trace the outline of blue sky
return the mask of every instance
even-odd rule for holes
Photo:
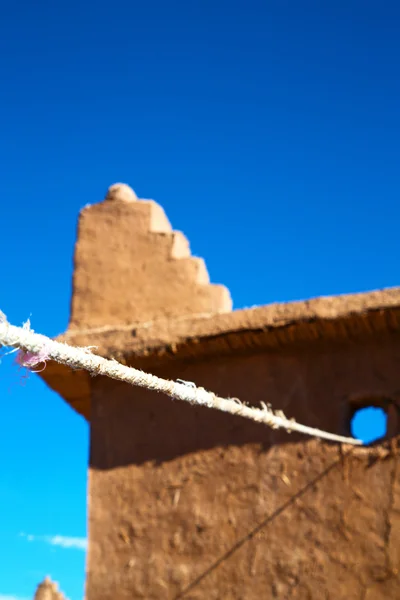
[[[71,292],[72,257],[78,211],[87,203],[101,201],[108,186],[117,181],[129,183],[140,197],[152,197],[164,206],[174,227],[189,236],[193,253],[205,257],[212,281],[228,285],[236,308],[321,295],[364,291],[398,284],[400,155],[399,2],[356,1],[230,0],[115,2],[27,2],[4,2],[1,8],[0,108],[1,112],[0,159],[2,182],[0,206],[2,256],[1,260],[0,307],[15,325],[31,317],[33,329],[52,336],[66,330]],[[59,581],[64,592],[73,600],[82,599],[86,528],[86,472],[88,453],[88,426],[33,374],[27,375],[7,356],[0,367],[1,424],[0,533],[1,547],[0,600],[31,597],[37,583],[47,574]],[[363,425],[366,436],[372,419]]]

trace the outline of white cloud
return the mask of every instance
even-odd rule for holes
[[[71,537],[57,535],[52,537],[47,537],[43,540],[52,545],[61,547],[66,548],[70,548],[82,550],[87,550],[87,538]]]
[[[23,598],[19,596],[15,595],[3,594],[0,593],[0,600],[30,600],[27,598]]]
[[[50,545],[68,549],[74,549],[86,551],[87,549],[87,539],[79,537],[73,537],[57,535],[53,536],[33,536],[35,535],[21,533],[20,535],[30,542],[43,542]],[[0,595],[0,600],[4,600],[1,597]]]

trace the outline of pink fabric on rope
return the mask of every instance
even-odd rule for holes
[[[25,367],[31,370],[43,363],[43,368],[39,370],[35,370],[34,372],[40,372],[44,370],[46,366],[46,361],[50,358],[47,350],[45,344],[37,353],[33,353],[29,351],[21,350],[17,353],[16,361],[20,366]]]

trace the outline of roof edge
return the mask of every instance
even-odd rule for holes
[[[58,337],[58,341],[81,347],[96,346],[96,354],[149,370],[167,364],[169,360],[205,360],[214,356],[249,353],[264,351],[282,352],[294,349],[300,344],[313,345],[317,342],[338,343],[363,340],[373,337],[400,332],[400,288],[389,288],[384,290],[347,295],[321,297],[303,301],[279,303],[253,308],[236,310],[230,313],[193,315],[171,319],[159,319],[151,322],[87,330],[70,330]],[[90,414],[90,377],[86,372],[74,370],[50,361],[46,368],[40,375],[54,391],[58,392],[74,409],[89,420]]]
[[[271,332],[290,327],[320,324],[320,337],[324,336],[323,323],[329,323],[329,339],[335,338],[335,333],[341,338],[343,333],[342,322],[354,317],[360,317],[359,334],[374,333],[377,328],[371,327],[379,315],[386,313],[388,317],[379,324],[379,329],[390,331],[399,327],[397,319],[391,319],[390,315],[400,308],[400,287],[363,293],[318,297],[307,300],[272,304],[250,308],[238,309],[229,313],[204,313],[173,318],[162,318],[147,322],[124,325],[81,330],[70,329],[56,339],[74,345],[96,345],[104,356],[117,351],[122,355],[135,353],[149,355],[158,348],[195,339],[197,344],[211,338],[256,331]],[[287,340],[287,344],[305,341],[303,333],[297,340],[294,332]]]

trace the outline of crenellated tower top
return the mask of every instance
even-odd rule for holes
[[[180,231],[174,231],[162,207],[152,200],[139,200],[133,190],[125,184],[114,184],[108,190],[103,202],[84,207],[79,216],[78,235],[75,251],[72,304],[69,329],[92,328],[150,321],[159,318],[173,318],[203,313],[211,314],[232,311],[232,304],[229,292],[225,286],[210,284],[206,266],[203,259],[191,256],[188,239]]]

